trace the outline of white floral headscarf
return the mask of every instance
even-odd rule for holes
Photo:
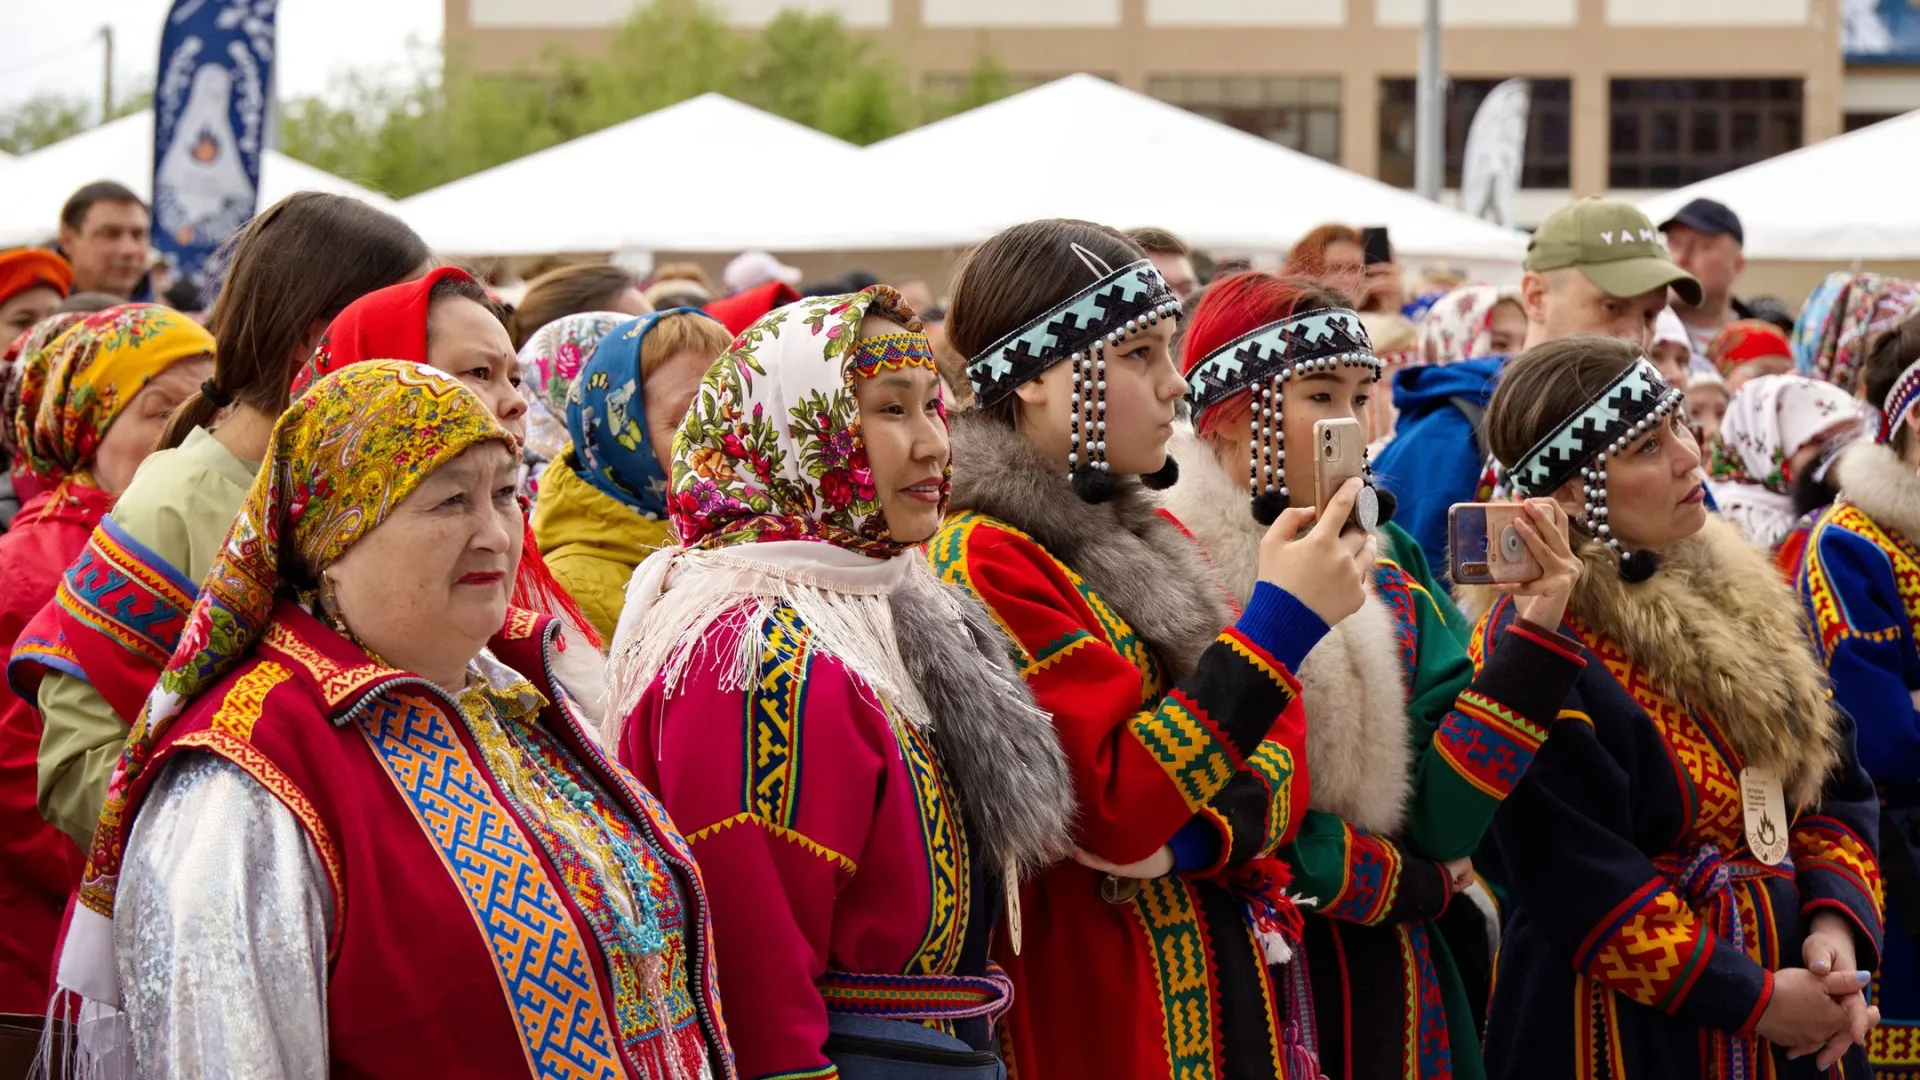
[[[1488,285],[1468,285],[1455,290],[1432,305],[1419,324],[1418,362],[1434,366],[1453,364],[1490,355],[1492,338],[1491,320],[1494,311],[1501,302],[1519,303],[1520,295],[1517,289]]]
[[[618,326],[630,321],[632,316],[611,312],[590,312],[563,317],[539,328],[519,351],[518,361],[528,403],[526,453],[531,463],[542,464],[559,458],[571,444],[565,415],[569,389],[602,338]]]
[[[1802,449],[1836,427],[1851,424],[1845,437],[1856,437],[1864,421],[1860,403],[1835,384],[1796,375],[1768,375],[1748,380],[1730,399],[1721,426],[1710,447],[1710,472],[1713,495],[1722,515],[1735,520],[1753,543],[1770,547],[1792,527],[1794,514],[1786,463]]]

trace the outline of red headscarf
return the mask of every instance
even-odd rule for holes
[[[71,292],[73,272],[69,263],[56,252],[39,248],[20,248],[0,253],[0,304],[29,288],[37,286],[52,287],[64,300]]]
[[[351,303],[334,318],[314,355],[296,376],[289,391],[296,400],[315,382],[343,368],[372,360],[389,359],[428,363],[428,321],[432,289],[442,280],[473,281],[472,275],[454,266],[436,268],[421,278],[376,290]],[[602,643],[575,601],[557,581],[541,557],[528,516],[523,511],[524,545],[511,602],[516,607],[550,613],[570,623],[598,648]]]
[[[315,382],[347,366],[376,359],[396,359],[427,363],[428,321],[432,289],[443,280],[474,281],[471,275],[458,267],[446,266],[434,269],[421,278],[375,290],[352,302],[332,320],[317,350],[297,374],[291,386],[291,397],[297,399]]]
[[[724,324],[731,333],[738,335],[758,320],[775,309],[801,299],[793,287],[782,281],[774,281],[706,304],[704,310]]]
[[[1723,376],[1729,373],[1736,367],[1745,362],[1770,356],[1793,358],[1792,344],[1786,333],[1770,322],[1753,319],[1732,322],[1718,332],[1709,345],[1708,358]]]

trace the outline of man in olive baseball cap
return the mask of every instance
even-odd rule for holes
[[[1645,345],[1651,341],[1654,322],[1667,303],[1669,288],[1685,302],[1697,304],[1703,295],[1700,282],[1672,261],[1653,223],[1631,203],[1590,196],[1561,209],[1543,222],[1529,244],[1522,287],[1523,306],[1529,321],[1527,348],[1576,333],[1600,333]]]
[[[1614,200],[1588,197],[1560,210],[1543,223],[1530,242],[1520,298],[1528,321],[1525,348],[1577,333],[1600,333],[1651,348],[1655,322],[1667,303],[1669,290],[1698,299],[1700,284],[1671,261],[1652,222],[1634,206]],[[1415,536],[1437,573],[1444,576],[1447,556],[1447,514],[1452,503],[1474,501],[1489,458],[1477,432],[1506,357],[1481,357],[1443,366],[1407,368],[1394,377],[1394,402],[1399,411],[1395,437],[1374,461],[1374,474],[1399,500],[1393,519]]]

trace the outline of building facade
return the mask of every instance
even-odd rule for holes
[[[1920,76],[1908,67],[1880,65],[1850,82],[1841,30],[1860,0],[1442,0],[1445,67],[1452,81],[1448,105],[1448,184],[1457,184],[1466,127],[1481,98],[1504,78],[1529,77],[1533,87],[1525,175],[1516,213],[1530,225],[1575,194],[1614,192],[1631,197],[1696,181],[1840,133],[1848,123],[1920,106]],[[1412,185],[1414,92],[1422,0],[709,0],[742,27],[762,25],[784,7],[835,12],[848,26],[875,35],[909,75],[933,92],[957,83],[988,53],[1022,86],[1083,70],[1390,183]],[[591,55],[634,0],[446,0],[446,42],[485,72],[535,68],[543,51],[558,44]]]

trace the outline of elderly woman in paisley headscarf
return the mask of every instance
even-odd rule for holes
[[[1842,449],[1864,433],[1862,403],[1833,384],[1794,375],[1765,375],[1747,381],[1730,399],[1721,425],[1710,445],[1709,486],[1720,515],[1738,525],[1749,542],[1770,549],[1789,533],[1798,518],[1831,502],[1835,491],[1825,483],[1827,470]]]
[[[673,437],[707,369],[732,339],[722,323],[698,309],[682,308],[624,320],[600,339],[572,381],[564,412],[570,443],[546,472],[532,518],[533,532],[557,581],[571,594],[602,639],[610,639],[620,614],[625,589],[635,567],[652,552],[670,543],[666,505],[669,452]]]
[[[570,444],[566,423],[566,401],[571,388],[601,340],[616,327],[634,318],[623,313],[598,311],[564,316],[537,329],[519,350],[518,359],[522,392],[527,402],[525,456],[534,487],[549,464],[563,454]]]
[[[61,577],[152,447],[170,412],[211,373],[214,338],[191,320],[155,304],[117,306],[98,314],[54,317],[29,334],[22,396],[13,419],[21,469],[39,493],[28,500],[9,531],[0,536],[0,646],[10,653],[26,625],[54,596]],[[38,1014],[45,1010],[58,927],[81,865],[79,848],[38,814],[35,796],[41,721],[31,704],[8,687],[0,688],[0,912],[0,1012]]]
[[[523,532],[515,496],[517,442],[470,389],[422,364],[375,360],[320,381],[277,422],[266,460],[196,601],[180,644],[128,740],[101,819],[59,975],[64,989],[122,1009],[135,1070],[141,1077],[550,1076],[564,1060],[575,1075],[682,1080],[733,1075],[713,988],[704,892],[682,841],[646,790],[600,754],[583,728],[570,691],[549,677],[561,639],[554,619],[508,605]],[[82,1031],[83,1050],[108,1036]]]
[[[1071,783],[1046,716],[1034,708],[999,632],[978,605],[936,579],[915,545],[935,534],[947,498],[948,439],[942,386],[919,322],[891,288],[877,285],[857,294],[810,299],[775,311],[749,327],[709,371],[673,445],[671,515],[682,545],[656,552],[635,575],[612,651],[620,759],[660,796],[688,832],[713,898],[721,977],[743,1076],[894,1077],[911,1061],[952,1065],[955,1078],[999,1075],[988,1026],[1008,1005],[1009,985],[985,959],[995,916],[1018,877],[1070,851]],[[1017,949],[1021,926],[1016,903],[1006,922]]]

